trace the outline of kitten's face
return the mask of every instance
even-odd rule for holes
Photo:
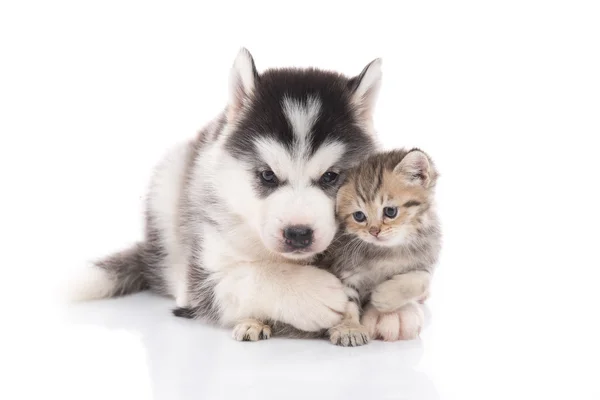
[[[397,153],[378,155],[351,173],[343,186],[339,190],[336,204],[338,217],[344,223],[346,232],[355,235],[366,242],[385,247],[393,247],[405,243],[422,226],[427,223],[427,212],[430,208],[432,195],[431,187],[436,175],[424,153],[415,151],[398,163],[394,163],[393,156],[400,157]],[[390,161],[384,157],[393,158]]]

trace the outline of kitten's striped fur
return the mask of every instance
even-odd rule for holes
[[[434,205],[434,191],[438,174],[430,157],[418,149],[389,151],[375,154],[349,172],[337,196],[336,213],[341,225],[340,232],[326,253],[323,262],[347,287],[355,302],[356,308],[339,327],[332,328],[332,332],[340,331],[334,340],[354,340],[343,335],[361,335],[367,330],[371,337],[387,340],[410,339],[418,335],[422,324],[422,313],[416,302],[423,301],[428,294],[429,283],[441,247],[441,233]],[[359,325],[358,314],[363,307],[363,326]],[[390,215],[397,213],[393,218],[385,215],[386,206]]]

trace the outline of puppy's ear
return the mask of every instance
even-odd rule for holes
[[[367,119],[371,118],[378,95],[381,84],[382,74],[382,59],[378,58],[369,63],[362,71],[359,75],[349,80],[349,86],[352,91],[352,101],[357,108],[360,117]]]
[[[227,115],[229,120],[233,120],[253,92],[258,79],[258,75],[253,58],[249,51],[245,48],[241,48],[237,56],[231,69],[229,83],[229,89],[230,95]]]
[[[437,175],[433,166],[430,161],[429,157],[423,152],[414,148],[404,156],[404,157],[394,169],[394,173],[401,175],[407,183],[414,185],[420,185],[426,188],[430,187],[435,180]]]

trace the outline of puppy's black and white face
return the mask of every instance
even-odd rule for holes
[[[350,79],[339,74],[311,69],[302,70],[292,69],[269,70],[260,75],[256,71],[253,60],[247,51],[241,51],[232,70],[230,105],[228,111],[228,124],[223,144],[227,156],[220,160],[228,201],[235,211],[256,229],[267,249],[293,259],[305,258],[326,250],[337,229],[334,211],[336,193],[343,180],[345,171],[369,155],[374,149],[371,115],[381,76],[380,60],[376,60],[367,66],[359,76]]]

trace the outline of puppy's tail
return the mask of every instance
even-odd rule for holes
[[[149,288],[148,283],[144,277],[143,271],[146,267],[144,260],[144,243],[138,243],[132,247],[91,263],[81,270],[77,271],[66,283],[65,293],[67,300],[75,302],[120,296],[144,290]]]
[[[196,313],[194,309],[190,307],[178,307],[172,310],[172,314],[178,317],[180,317],[188,319],[193,319],[197,318]]]

